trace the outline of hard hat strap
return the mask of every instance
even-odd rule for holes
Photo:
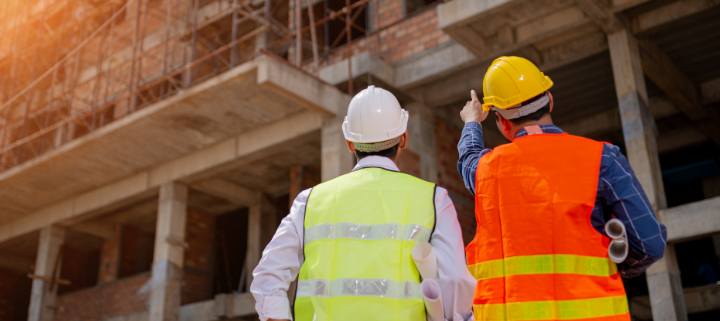
[[[550,102],[550,98],[547,94],[543,94],[543,96],[536,100],[532,102],[525,105],[520,104],[506,109],[500,109],[493,106],[491,108],[495,111],[499,113],[502,117],[509,120],[518,118],[526,116],[535,112],[542,108]]]
[[[398,136],[389,140],[373,143],[364,143],[352,142],[356,150],[362,152],[376,152],[384,150],[392,147],[396,145],[400,142],[402,136]]]

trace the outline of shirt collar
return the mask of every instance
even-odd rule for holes
[[[564,133],[564,131],[558,127],[552,124],[549,124],[545,125],[539,125],[540,129],[542,130],[543,134],[560,134]],[[527,130],[524,128],[517,132],[517,133],[515,137],[516,138],[522,137],[528,135]]]
[[[358,161],[357,165],[353,169],[353,171],[365,168],[374,167],[381,168],[393,171],[399,171],[397,165],[389,158],[381,156],[368,156]]]

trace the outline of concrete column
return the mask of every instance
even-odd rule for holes
[[[628,159],[649,200],[655,211],[666,208],[666,202],[657,152],[655,123],[648,106],[648,100],[638,46],[635,38],[625,29],[607,35],[612,63],[615,84]],[[669,245],[666,251],[664,259],[654,264],[647,272],[647,278],[653,317],[654,321],[688,320],[673,246]]]
[[[257,202],[249,208],[248,225],[248,239],[245,264],[246,264],[246,289],[248,292],[253,279],[252,273],[260,260],[264,249],[272,238],[275,232],[277,224],[277,217],[274,205],[269,201],[267,196],[258,193],[257,198]]]
[[[421,104],[413,102],[406,105],[405,108],[410,114],[408,129],[409,134],[408,149],[420,156],[421,178],[430,182],[437,183],[438,179],[437,156],[435,130],[435,116],[430,108]]]
[[[179,311],[181,300],[181,288],[185,242],[186,217],[188,188],[183,185],[173,182],[161,185],[160,190],[156,229],[155,244],[152,272],[152,281],[149,303],[149,321],[179,321]]]
[[[350,172],[355,164],[355,156],[348,151],[346,141],[342,132],[342,123],[346,114],[347,105],[338,112],[339,116],[334,119],[328,119],[323,126],[321,132],[321,155],[321,181],[324,182]]]
[[[64,242],[65,234],[65,229],[57,226],[50,226],[41,229],[37,256],[35,264],[34,278],[32,284],[31,296],[28,313],[28,321],[53,321],[56,302],[58,285],[56,281],[59,279],[62,262],[61,261],[61,247]]]

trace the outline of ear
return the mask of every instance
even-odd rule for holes
[[[355,152],[356,151],[353,143],[347,140],[346,141],[347,147],[349,152],[354,154]]]
[[[551,93],[548,91],[547,93],[550,99],[550,112],[552,112],[554,105],[554,99]]]
[[[401,135],[401,139],[399,143],[399,149],[406,149],[409,137],[409,135],[407,131]]]
[[[496,116],[499,121],[499,122],[501,125],[501,129],[503,132],[507,132],[510,133],[512,129],[512,123],[508,120],[504,118],[498,113],[496,113]]]

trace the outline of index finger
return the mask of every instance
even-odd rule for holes
[[[476,90],[471,90],[471,96],[473,101],[479,101],[479,100],[475,91]]]

